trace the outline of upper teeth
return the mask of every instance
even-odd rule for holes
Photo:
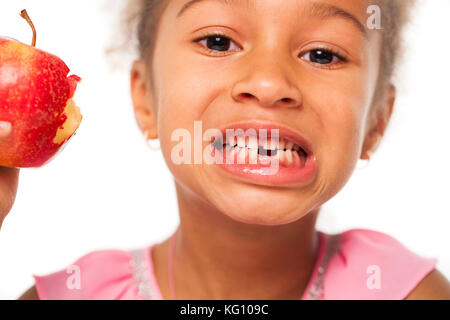
[[[238,136],[237,139],[237,145],[242,148],[245,147],[246,143],[245,145],[245,136]]]
[[[267,150],[292,150],[299,151],[303,148],[289,140],[282,138],[277,139],[279,140],[269,138],[265,139],[260,139],[256,136],[245,136],[241,135],[239,136],[227,135],[227,140],[226,145],[233,147],[237,146],[241,148],[257,149],[261,147]]]

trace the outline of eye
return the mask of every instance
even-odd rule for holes
[[[207,35],[193,41],[202,45],[202,47],[210,53],[216,55],[224,55],[232,48],[234,43],[239,51],[239,46],[236,45],[232,39],[222,34],[218,33],[214,33],[212,34],[207,34]],[[237,50],[232,50],[235,51]]]
[[[301,58],[310,62],[321,65],[330,65],[342,62],[343,62],[347,61],[336,53],[328,49],[313,49],[315,50],[311,50],[304,54]]]

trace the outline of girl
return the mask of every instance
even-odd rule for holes
[[[66,269],[44,276],[34,276],[36,284],[21,297],[25,299],[403,299],[450,299],[450,283],[435,268],[436,260],[416,255],[390,236],[376,231],[358,229],[332,235],[315,230],[315,223],[321,206],[339,192],[350,178],[358,159],[369,159],[377,148],[389,122],[395,99],[395,89],[390,81],[398,52],[400,31],[406,20],[409,2],[398,0],[255,0],[241,1],[197,0],[142,0],[138,26],[140,57],[133,65],[131,72],[131,92],[138,125],[148,139],[159,139],[162,152],[175,180],[180,218],[179,228],[169,239],[136,251],[108,250],[94,251],[80,258]],[[194,148],[199,141],[178,143],[177,137],[196,137],[198,122],[203,130],[217,129],[212,136],[200,140],[202,153],[232,159],[232,163],[206,162]],[[262,130],[271,131],[270,142],[266,141]],[[235,129],[255,130],[247,136]],[[227,128],[238,136],[228,135]]]

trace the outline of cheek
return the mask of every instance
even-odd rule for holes
[[[175,62],[175,63],[170,62],[163,65],[158,73],[158,86],[157,95],[158,121],[160,133],[164,136],[179,128],[184,128],[191,131],[195,120],[200,120],[208,103],[208,95],[210,95],[211,90],[208,78],[189,67],[184,63]]]
[[[322,81],[318,83],[310,83],[305,99],[314,111],[319,123],[318,147],[317,156],[320,170],[318,183],[327,185],[327,190],[334,194],[347,182],[353,172],[360,154],[364,140],[364,136],[367,113],[370,107],[374,90],[374,84],[376,77],[367,70],[359,71],[335,81]]]
[[[194,126],[197,121],[197,129],[200,123],[203,124],[205,109],[208,103],[204,93],[208,91],[197,80],[202,81],[182,71],[169,64],[160,75],[159,89],[157,102],[158,114],[158,134],[160,141],[162,152],[167,165],[174,177],[178,182],[183,184],[191,190],[199,190],[200,184],[197,173],[201,166],[194,164],[195,158],[195,152],[199,149],[194,149],[196,143],[200,143],[202,147],[198,148],[203,152],[206,143],[202,139],[204,131],[203,126],[200,130],[200,134],[196,136],[194,130]],[[185,159],[186,163],[181,162]]]
[[[330,94],[321,98],[320,106],[320,116],[324,125],[321,136],[322,142],[320,146],[328,149],[333,154],[345,154],[347,155],[357,153],[362,143],[364,126],[364,120],[368,107],[364,100],[354,95],[354,92],[347,92],[343,88],[329,92]]]
[[[224,86],[219,83],[221,78],[209,67],[205,67],[205,63],[196,63],[196,61],[191,61],[188,63],[177,54],[173,54],[176,50],[168,48],[162,47],[155,57],[154,71],[155,73],[155,100],[158,111],[158,134],[160,139],[162,151],[168,163],[175,171],[182,166],[177,166],[173,167],[171,163],[171,154],[172,150],[178,143],[178,141],[172,141],[171,136],[175,131],[180,130],[188,131],[191,137],[191,146],[193,149],[194,127],[194,121],[202,121],[203,129],[202,135],[207,127],[211,127],[211,123],[218,118],[218,114],[209,107],[218,94],[218,90]],[[192,162],[194,157],[192,149],[191,156]]]

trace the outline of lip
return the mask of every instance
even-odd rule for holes
[[[271,138],[271,130],[279,129],[279,138],[285,138],[300,146],[307,154],[305,163],[303,167],[287,167],[279,166],[277,172],[273,174],[267,174],[267,170],[270,165],[229,163],[215,164],[226,172],[241,180],[261,185],[272,186],[301,186],[309,184],[314,180],[317,172],[317,160],[311,142],[295,130],[288,127],[282,124],[270,121],[253,120],[251,121],[244,121],[233,123],[219,129],[225,138],[227,129],[241,129],[245,131],[249,129],[255,129],[258,134],[263,129],[267,130],[267,138]],[[223,152],[216,149],[215,150],[221,153]],[[225,152],[223,156],[225,160]]]

